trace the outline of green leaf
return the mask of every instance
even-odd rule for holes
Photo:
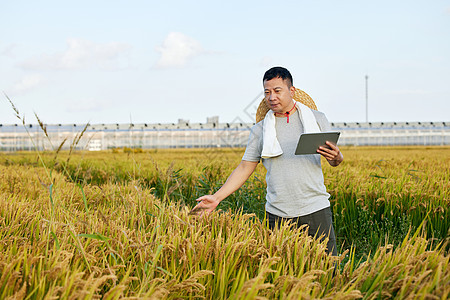
[[[89,211],[86,198],[83,188],[81,185],[82,184],[77,183],[79,184],[77,184],[80,189],[82,193],[84,205],[85,207],[86,213],[89,213]]]
[[[53,194],[52,196],[53,192],[53,184],[50,184],[49,189],[49,193],[50,201],[52,206],[52,210],[54,209]]]
[[[148,215],[156,218],[156,216],[148,212],[145,213]]]
[[[371,177],[383,179],[387,179],[387,177],[378,175],[376,174],[372,174],[368,176]]]
[[[56,235],[52,230],[51,232],[50,232],[53,237],[55,240],[55,242],[57,250],[61,249],[60,248],[59,240],[58,239]]]

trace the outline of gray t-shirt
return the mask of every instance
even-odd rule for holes
[[[330,206],[329,197],[325,187],[319,154],[307,155],[295,155],[296,147],[300,136],[304,131],[300,115],[297,111],[289,117],[289,123],[287,123],[287,118],[276,118],[276,130],[277,138],[284,153],[277,157],[265,159],[261,158],[263,142],[263,120],[252,127],[247,147],[242,159],[246,161],[258,162],[261,160],[267,170],[266,181],[267,185],[266,206],[266,211],[275,215],[282,217],[290,218],[307,215]],[[331,131],[331,126],[323,113],[318,111],[313,110],[314,115],[319,126],[322,132]]]

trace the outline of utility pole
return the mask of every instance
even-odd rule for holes
[[[365,78],[365,83],[366,99],[366,123],[368,123],[368,75],[366,75]]]

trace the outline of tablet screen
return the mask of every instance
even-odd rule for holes
[[[325,132],[323,133],[306,133],[301,135],[299,139],[295,153],[297,155],[314,154],[318,154],[317,149],[321,146],[330,148],[326,145],[326,141],[329,141],[335,144],[337,144],[338,139],[341,132]]]

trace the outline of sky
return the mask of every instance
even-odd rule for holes
[[[308,93],[331,122],[364,122],[366,118],[366,74],[368,93],[368,120],[372,122],[435,121],[450,121],[450,1],[433,0],[385,1],[330,0],[270,1],[143,1],[85,0],[71,1],[0,1],[0,99],[0,124],[19,123],[7,98],[11,100],[27,123],[37,124],[35,114],[46,124],[153,123],[175,123],[182,119],[195,123],[205,122],[207,117],[219,116],[219,122],[253,122],[255,109],[262,98],[262,76],[272,66],[285,66],[293,75],[294,85]]]

